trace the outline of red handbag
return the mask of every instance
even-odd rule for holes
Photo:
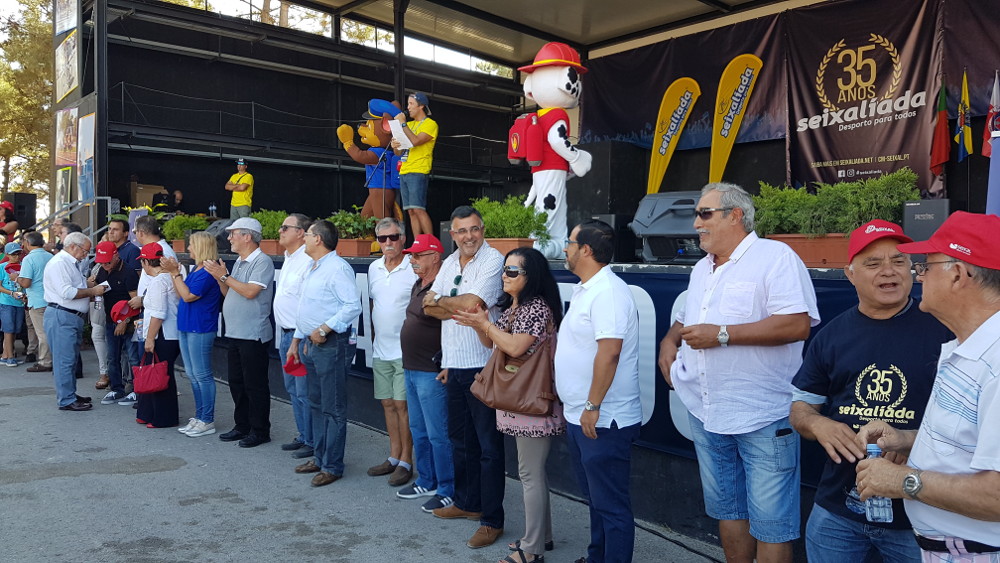
[[[133,376],[133,389],[136,394],[146,394],[159,392],[167,389],[169,382],[169,377],[167,373],[167,361],[158,361],[155,351],[153,354],[153,363],[147,364],[146,359],[149,354],[145,352],[139,366],[132,366]]]

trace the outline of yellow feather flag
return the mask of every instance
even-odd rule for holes
[[[743,119],[750,96],[759,76],[763,64],[760,58],[752,54],[742,54],[735,57],[721,74],[717,97],[717,108],[714,120],[710,159],[709,183],[721,181],[728,160]]]
[[[698,83],[691,77],[682,77],[670,84],[664,93],[657,117],[650,162],[649,173],[647,184],[647,195],[659,192],[660,186],[683,129],[694,105],[701,93]]]

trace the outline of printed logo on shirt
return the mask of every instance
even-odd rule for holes
[[[859,423],[851,425],[856,429],[872,420],[883,420],[890,423],[906,425],[915,419],[916,412],[902,404],[907,394],[907,380],[901,370],[893,364],[887,369],[879,369],[876,364],[872,364],[860,372],[856,382],[855,391],[856,404],[839,406],[839,414],[858,418]]]

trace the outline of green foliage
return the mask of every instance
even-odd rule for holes
[[[378,223],[378,219],[374,217],[362,217],[360,212],[362,208],[354,204],[353,211],[343,210],[338,211],[326,219],[335,225],[338,231],[339,238],[346,239],[363,239],[374,240],[375,236],[375,227]]]
[[[495,201],[485,197],[472,200],[471,205],[482,215],[486,238],[536,238],[543,243],[551,238],[545,227],[547,213],[538,213],[533,206],[525,207],[523,202],[525,198],[511,195],[503,201]]]
[[[184,239],[188,231],[202,231],[208,228],[209,223],[205,218],[191,215],[177,215],[164,223],[162,230],[163,236],[168,240],[175,240]]]
[[[273,210],[261,210],[256,212],[251,213],[251,217],[259,221],[262,227],[262,239],[278,239],[281,225],[288,216],[287,211]]]
[[[919,199],[916,174],[907,167],[898,171],[879,177],[857,181],[832,184],[817,183],[815,196],[803,188],[777,187],[760,182],[760,195],[753,197],[756,210],[756,231],[761,235],[796,233],[818,236],[834,233],[849,233],[861,225],[874,219],[881,219],[897,223],[902,221],[904,201]]]
[[[130,212],[139,209],[144,209],[147,211],[147,215],[152,216],[162,228],[170,212],[166,211],[167,206],[163,204],[157,204],[152,207],[145,205],[133,207],[124,207],[123,209],[124,213],[111,215],[108,215],[108,219],[119,218],[128,221]]]

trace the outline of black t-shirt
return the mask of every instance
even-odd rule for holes
[[[109,272],[102,267],[99,267],[96,277],[96,283],[100,284],[106,281],[109,283],[109,289],[103,294],[105,312],[108,322],[111,323],[111,311],[115,304],[122,300],[130,300],[129,291],[137,291],[139,276],[137,273],[126,266],[124,261],[119,261],[118,267]]]
[[[847,424],[855,431],[872,420],[881,419],[898,429],[915,430],[919,427],[934,381],[941,344],[954,338],[950,331],[932,316],[919,310],[919,303],[914,299],[905,311],[890,319],[876,320],[866,316],[855,307],[837,316],[815,336],[806,353],[802,365],[792,384],[802,391],[828,397],[822,413],[834,420]],[[856,465],[843,460],[838,466],[827,457],[814,501],[831,512],[854,521],[895,529],[911,528],[900,499],[893,500],[894,521],[887,524],[867,522],[863,503],[852,492],[855,486]]]
[[[422,281],[418,278],[411,289],[411,298],[406,310],[406,316],[400,334],[403,369],[427,372],[438,372],[440,369],[433,358],[441,351],[441,321],[424,313],[422,303],[425,296],[431,287],[432,282],[422,289]]]

